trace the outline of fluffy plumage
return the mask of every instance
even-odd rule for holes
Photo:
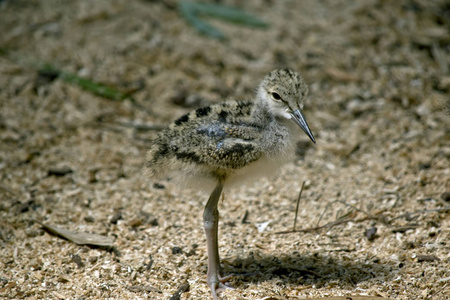
[[[308,89],[302,78],[296,73],[289,70],[277,70],[272,72],[262,81],[255,101],[230,101],[196,109],[174,121],[169,128],[161,132],[148,152],[146,165],[150,176],[160,178],[171,177],[183,185],[203,186],[211,191],[217,181],[221,181],[225,186],[251,179],[259,175],[265,175],[264,168],[271,173],[293,156],[293,142],[299,136],[289,113],[301,108]],[[273,99],[278,95],[280,99]]]
[[[179,118],[165,130],[159,134],[148,152],[146,166],[150,176],[162,178],[170,176],[179,183],[195,186],[202,186],[210,190],[214,188],[205,207],[203,216],[208,252],[208,266],[207,281],[213,296],[217,300],[217,291],[230,287],[225,284],[229,277],[222,276],[218,246],[218,214],[217,206],[223,187],[249,180],[256,176],[271,174],[294,154],[293,144],[297,137],[298,126],[315,142],[314,138],[301,111],[308,89],[301,76],[290,70],[284,69],[270,72],[261,83],[254,101],[231,101],[200,108]]]

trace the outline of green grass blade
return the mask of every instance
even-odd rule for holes
[[[51,72],[66,82],[77,86],[84,90],[88,91],[97,96],[116,101],[121,101],[127,99],[131,99],[130,95],[121,92],[113,88],[103,84],[95,82],[90,79],[81,77],[77,75],[59,70],[50,65],[46,64],[41,70],[45,72]]]
[[[206,22],[200,19],[199,16],[204,16],[216,18],[242,25],[261,28],[265,28],[269,26],[267,23],[256,17],[237,8],[217,4],[205,3],[198,3],[187,1],[179,1],[178,4],[179,10],[181,14],[191,26],[192,26],[200,33],[210,37],[223,40],[225,36],[222,32]]]
[[[265,22],[253,15],[245,12],[238,8],[221,5],[217,4],[207,3],[195,3],[195,8],[198,13],[202,15],[218,18],[227,21],[248,26],[264,28],[268,27],[268,23]]]
[[[63,71],[60,76],[63,80],[67,82],[78,86],[82,89],[90,92],[98,96],[112,100],[121,101],[129,97],[129,96],[116,90],[116,89],[110,87],[103,84],[97,83],[89,79],[80,77],[74,74],[68,73]]]
[[[225,35],[219,30],[198,18],[196,12],[195,4],[187,1],[179,1],[179,9],[181,14],[191,26],[192,26],[200,33],[213,38],[220,39],[225,39]]]

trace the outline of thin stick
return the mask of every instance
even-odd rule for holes
[[[361,212],[371,218],[372,218],[376,219],[377,218],[368,212],[353,205],[349,204],[344,201],[340,200],[337,201],[347,206],[352,208],[357,211]]]
[[[298,213],[299,205],[302,193],[305,183],[305,181],[303,181],[301,189],[299,193],[299,194],[296,206],[294,222],[293,229],[294,233],[296,230],[296,225]]]
[[[400,215],[389,220],[389,223],[397,219],[403,218],[409,215],[409,216],[417,214],[427,213],[436,212],[445,212],[450,211],[450,206],[445,206],[447,207],[443,207],[434,209],[430,209],[420,210],[412,212],[408,212],[404,214]]]
[[[335,200],[331,202],[326,205],[324,210],[320,216],[318,221],[317,222],[316,226],[318,227],[324,215],[328,209],[328,207],[336,202],[338,200]]]
[[[424,299],[426,300],[430,299],[434,296],[435,296],[440,293],[444,290],[445,290],[448,285],[448,283],[446,284],[437,291],[434,293],[428,294],[426,298]]]
[[[349,216],[346,217],[320,226],[313,227],[311,228],[301,229],[297,231],[286,231],[276,232],[276,234],[285,234],[292,233],[307,232],[311,232],[319,230],[326,228],[330,228],[338,225],[343,224],[350,222],[360,223],[369,220],[380,220],[381,217],[375,216],[368,216],[364,218],[360,219],[354,219]],[[441,207],[443,208],[431,209],[421,210],[413,212],[408,213],[410,214],[417,214],[435,212],[445,212],[450,211],[450,207]],[[405,216],[406,214],[401,215],[401,216],[391,219],[391,221]],[[391,222],[389,221],[386,223],[388,224]]]
[[[292,233],[307,232],[311,232],[326,228],[330,228],[335,226],[349,222],[362,222],[367,220],[371,220],[371,218],[367,217],[362,219],[356,220],[352,218],[347,217],[347,218],[334,221],[320,226],[297,230],[299,231],[287,231],[275,232],[275,234],[285,234]]]

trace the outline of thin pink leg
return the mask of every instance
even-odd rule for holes
[[[221,276],[221,270],[218,243],[218,227],[219,213],[217,207],[223,187],[222,183],[219,182],[210,196],[203,213],[204,227],[207,242],[208,260],[207,282],[211,290],[213,298],[217,300],[217,292],[221,290],[221,289],[232,288],[231,286],[225,285],[225,282],[231,278],[231,275],[227,276]]]

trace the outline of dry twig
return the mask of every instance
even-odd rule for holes
[[[293,229],[294,233],[296,230],[296,225],[298,213],[299,205],[301,198],[302,193],[305,183],[305,181],[303,181],[300,192],[299,191],[299,195],[297,201],[295,213]]]

